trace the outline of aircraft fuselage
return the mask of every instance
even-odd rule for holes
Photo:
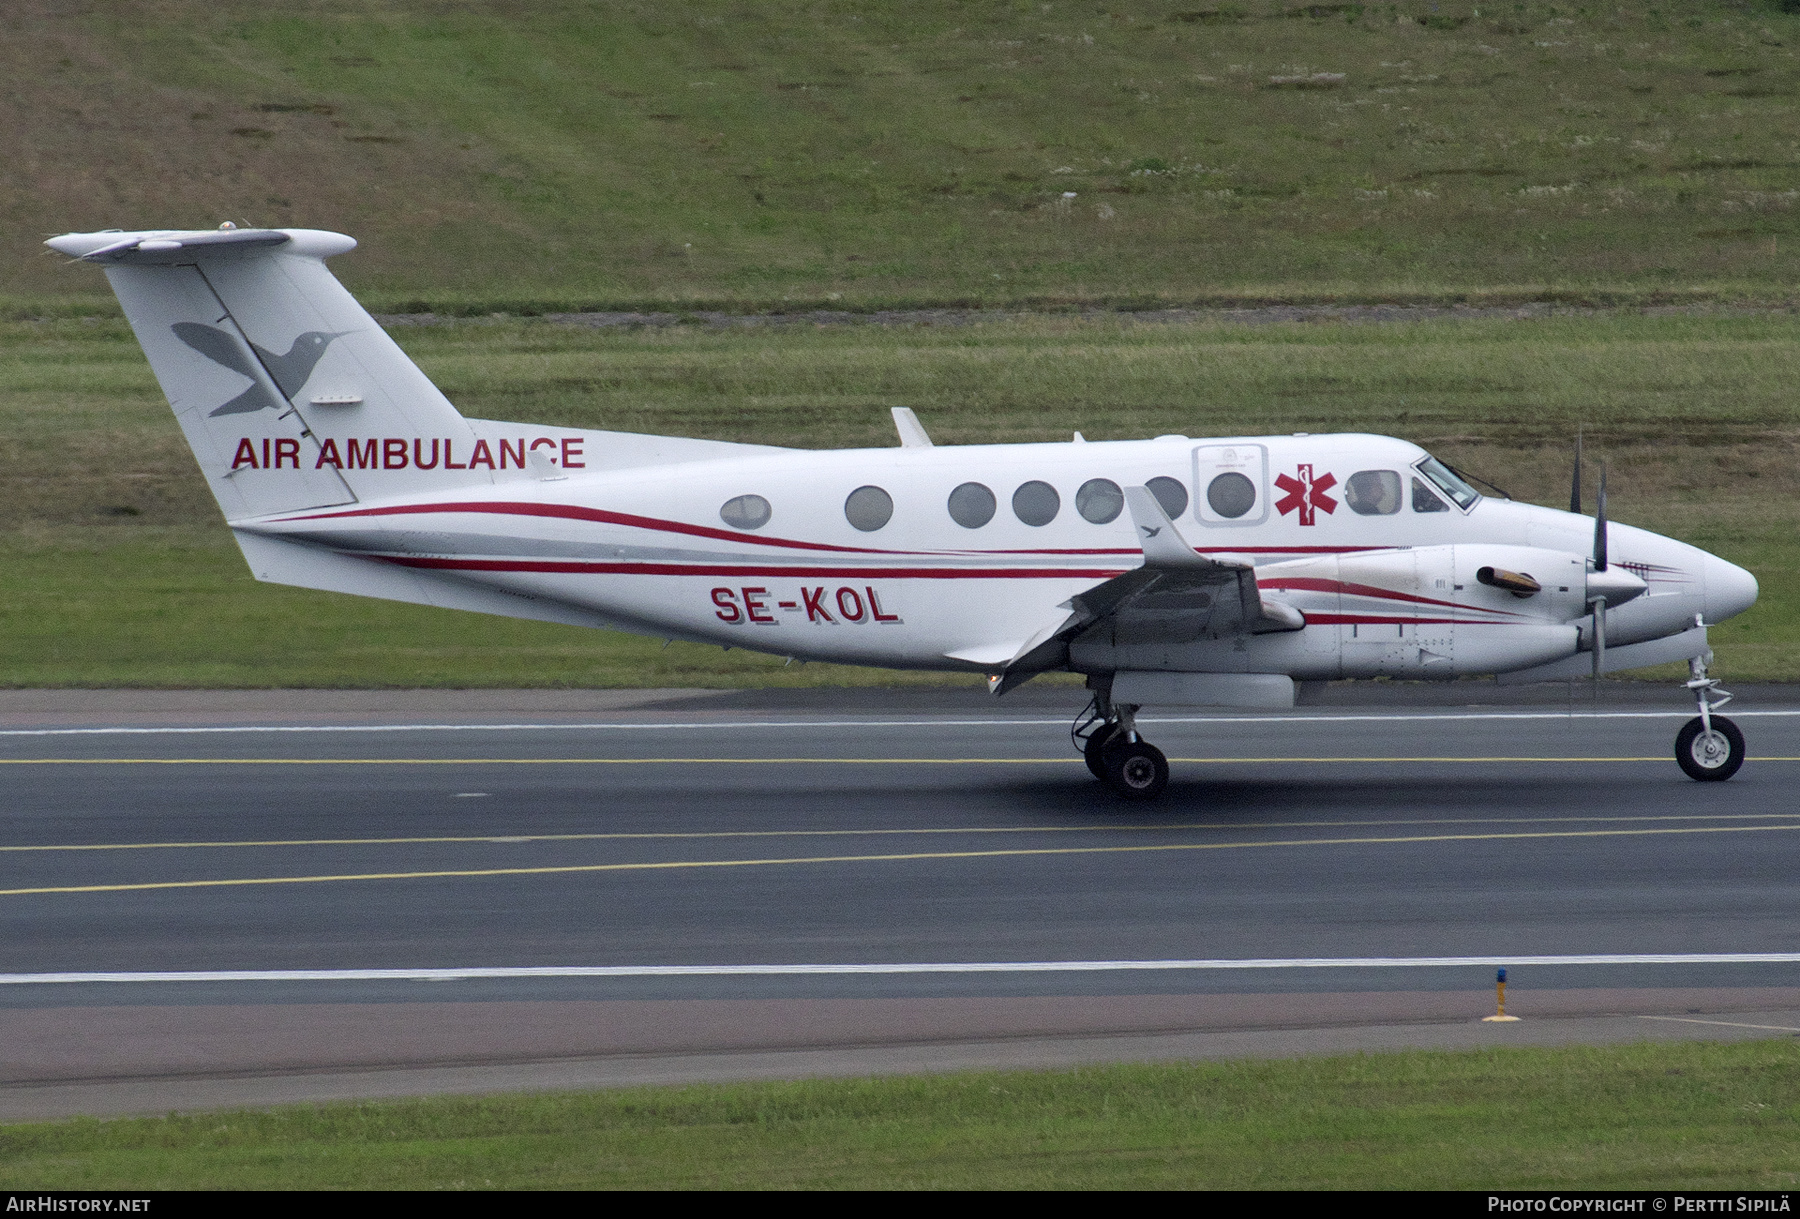
[[[321,545],[396,566],[590,610],[634,630],[806,659],[928,669],[993,671],[1039,630],[1062,621],[1069,598],[1141,564],[1131,516],[1111,499],[1118,488],[1162,482],[1170,518],[1198,553],[1250,560],[1261,585],[1306,617],[1303,630],[1227,639],[1164,639],[1075,648],[1076,667],[1172,668],[1283,673],[1306,679],[1381,675],[1439,677],[1526,667],[1577,650],[1593,518],[1485,496],[1462,505],[1416,469],[1429,455],[1404,440],[1355,434],[769,452],[739,457],[600,471],[548,469],[489,486],[233,522],[244,531]],[[1740,612],[1755,599],[1755,580],[1741,569],[1680,541],[1614,523],[1611,561],[1645,581],[1647,591],[1608,612],[1609,645],[1652,639]],[[1525,600],[1475,579],[1498,555],[1514,566],[1536,567],[1546,591]],[[1228,517],[1207,500],[1220,474],[1237,474],[1249,482],[1249,507]],[[845,505],[856,495],[892,506],[880,527],[858,529]],[[767,503],[767,519],[729,524],[727,505],[748,496]],[[983,491],[993,504],[985,523],[957,524],[951,497],[960,493],[966,522],[983,516]],[[576,452],[603,454],[607,433],[587,433]]]

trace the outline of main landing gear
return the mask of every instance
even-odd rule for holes
[[[1742,764],[1745,754],[1744,736],[1732,720],[1715,713],[1734,697],[1717,681],[1706,676],[1711,653],[1690,660],[1690,679],[1685,685],[1696,697],[1699,715],[1685,724],[1677,735],[1674,751],[1678,764],[1690,778],[1700,781],[1722,781],[1731,778]]]
[[[1135,726],[1136,705],[1114,705],[1105,691],[1098,691],[1071,728],[1072,743],[1082,753],[1090,771],[1121,798],[1146,801],[1161,795],[1170,775],[1167,760],[1161,751],[1138,736]]]

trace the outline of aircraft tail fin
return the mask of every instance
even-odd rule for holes
[[[355,248],[350,237],[316,230],[221,230],[67,234],[46,243],[61,252],[102,266],[227,520],[487,483],[495,476],[469,463],[478,437],[469,424],[327,269],[323,259]]]

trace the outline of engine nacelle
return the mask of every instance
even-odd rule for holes
[[[1070,643],[1071,667],[1083,672],[1142,671],[1283,673],[1302,679],[1388,676],[1419,679],[1447,679],[1528,668],[1574,654],[1579,644],[1578,620],[1588,613],[1586,556],[1531,547],[1479,544],[1459,544],[1311,557],[1256,567],[1257,587],[1264,601],[1287,605],[1305,617],[1304,630],[1182,642],[1141,639],[1114,633],[1102,622]]]

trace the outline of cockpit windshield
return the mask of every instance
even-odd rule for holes
[[[1480,494],[1435,458],[1428,457],[1415,467],[1419,473],[1454,501],[1461,509],[1466,510],[1481,498]]]

